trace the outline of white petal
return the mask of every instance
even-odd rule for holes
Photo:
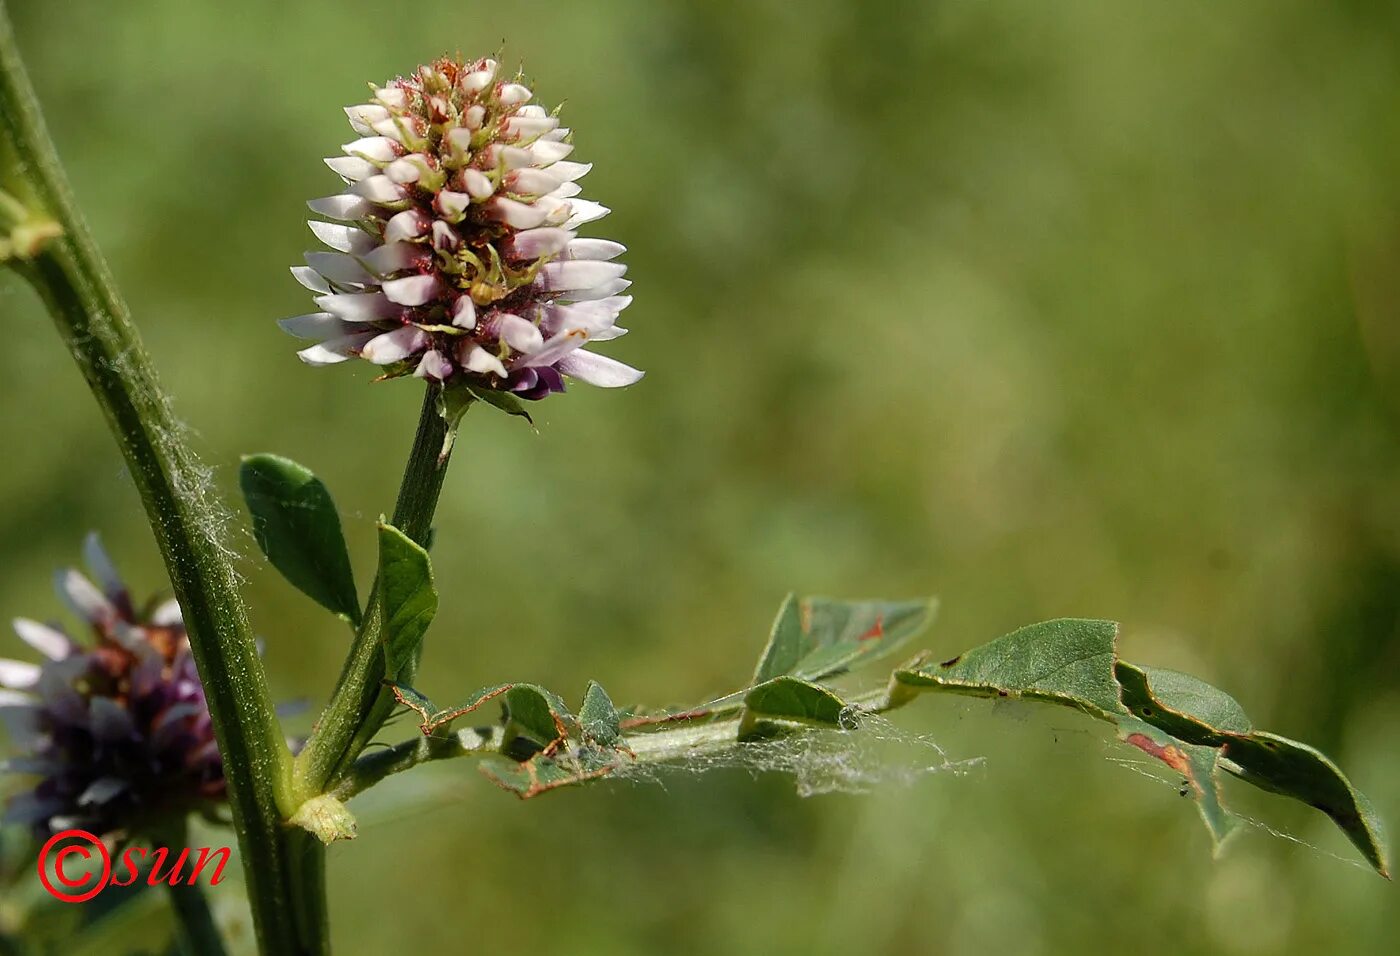
[[[368,136],[342,146],[342,151],[349,156],[359,156],[378,163],[385,163],[391,161],[402,153],[395,140],[381,136]]]
[[[547,194],[549,198],[558,199],[570,199],[580,194],[583,188],[574,182],[565,182]]]
[[[505,245],[508,256],[518,259],[532,259],[553,255],[573,246],[574,233],[558,228],[547,227],[520,231],[510,237]]]
[[[408,195],[405,189],[386,175],[381,174],[372,176],[353,185],[351,189],[354,193],[380,205],[389,205],[401,202],[407,199]]]
[[[330,285],[319,273],[307,266],[292,266],[290,270],[295,279],[304,287],[317,294],[328,294],[331,290]]]
[[[15,618],[12,622],[12,626],[19,637],[40,653],[53,660],[64,660],[74,651],[74,644],[66,634],[52,627],[27,618]]]
[[[41,671],[39,666],[31,663],[6,659],[0,659],[0,686],[16,690],[22,690],[34,687],[38,683]]]
[[[475,71],[465,74],[459,81],[459,86],[463,92],[469,95],[481,92],[491,85],[494,79],[495,71],[494,67]]]
[[[383,173],[395,183],[404,184],[417,182],[430,167],[426,158],[421,154],[415,153],[397,159],[386,166]]]
[[[365,265],[375,273],[382,276],[407,268],[419,258],[419,247],[409,242],[397,241],[384,244],[363,257]]]
[[[496,356],[479,346],[467,342],[463,344],[468,350],[462,364],[470,371],[482,374],[489,372],[493,373],[503,378],[507,377],[508,373],[504,366]]]
[[[456,250],[461,243],[461,238],[451,225],[442,219],[435,219],[432,225],[432,243],[435,249],[442,251],[449,252]]]
[[[644,377],[644,372],[610,358],[583,350],[576,350],[559,361],[557,367],[560,372],[592,385],[609,388],[630,386]]]
[[[383,106],[375,104],[364,104],[346,107],[344,109],[353,129],[362,135],[368,135],[371,131],[373,124],[390,116],[389,110]]]
[[[588,200],[574,199],[570,201],[572,209],[572,215],[565,224],[565,228],[575,229],[579,226],[602,218],[610,213],[610,209],[598,203]]]
[[[586,164],[569,161],[558,161],[548,167],[549,172],[562,181],[572,182],[580,178],[592,169],[592,164]]]
[[[593,342],[604,342],[611,341],[624,336],[628,333],[628,329],[615,325],[605,329],[601,330],[591,335],[590,340]]]
[[[64,569],[56,572],[54,578],[55,589],[59,596],[75,614],[94,624],[103,624],[113,622],[117,617],[116,609],[106,596],[81,573],[72,569]]]
[[[502,167],[507,170],[511,170],[534,165],[535,159],[531,149],[497,144],[488,148],[486,156],[489,165]]]
[[[567,260],[611,261],[626,251],[626,247],[620,243],[604,239],[588,238],[579,238],[570,242],[560,258]]]
[[[352,182],[356,182],[377,174],[379,170],[375,164],[365,159],[355,156],[328,157],[324,161],[328,167],[344,178]]]
[[[529,229],[543,225],[549,211],[537,205],[527,204],[504,197],[496,197],[490,201],[488,208],[491,216],[514,228],[521,229]]]
[[[562,291],[591,289],[604,283],[619,278],[625,274],[627,266],[618,263],[584,260],[565,261],[548,263],[540,270],[540,282],[543,287],[552,291]]]
[[[383,293],[338,293],[316,297],[313,301],[323,309],[347,321],[356,322],[374,321],[395,317],[400,311]]]
[[[348,323],[327,312],[316,312],[280,320],[276,323],[287,333],[302,339],[321,341],[366,330],[362,324]]]
[[[631,280],[619,277],[588,289],[570,291],[561,295],[561,300],[578,303],[606,299],[617,295],[623,292],[633,284]]]
[[[127,589],[105,549],[97,532],[91,532],[84,538],[83,551],[84,562],[96,578],[104,593],[114,601],[126,596]]]
[[[507,189],[512,192],[540,196],[546,195],[560,186],[563,180],[546,171],[531,167],[527,167],[509,172],[504,180]]]
[[[519,316],[507,313],[496,313],[495,319],[500,337],[514,350],[524,352],[535,352],[543,346],[544,340],[540,330],[531,322]]]
[[[431,224],[430,218],[418,210],[414,209],[408,209],[396,214],[387,221],[384,232],[384,241],[389,242],[408,240],[424,235],[429,231]]]
[[[345,221],[359,220],[367,217],[374,209],[373,204],[362,196],[347,194],[339,194],[309,201],[307,205],[312,211],[329,218]]]
[[[540,139],[547,141],[562,142],[567,138],[571,131],[569,128],[562,127],[545,134]]]
[[[441,381],[450,376],[453,370],[453,366],[450,360],[436,349],[431,349],[425,352],[413,374],[417,377]]]
[[[425,346],[428,340],[427,334],[415,326],[407,325],[398,329],[378,335],[363,346],[360,357],[378,365],[385,365],[400,361],[416,353]]]
[[[486,113],[485,108],[478,104],[467,108],[462,114],[462,120],[467,128],[472,131],[479,130],[483,125]]]
[[[417,134],[413,123],[408,120],[394,117],[388,117],[373,124],[370,131],[390,139],[410,149],[415,145],[422,145],[414,142]]]
[[[518,83],[505,83],[499,90],[497,98],[500,105],[508,107],[523,104],[529,101],[533,95],[530,89]]]
[[[150,622],[158,626],[175,626],[183,623],[182,612],[177,599],[171,597],[155,608],[150,617]]]
[[[488,198],[493,194],[495,187],[491,179],[479,170],[469,168],[462,171],[462,183],[469,195],[474,199],[480,201]]]
[[[382,288],[389,300],[405,306],[419,306],[431,301],[438,293],[441,286],[436,276],[429,274],[394,279],[384,282]]]
[[[341,252],[361,256],[367,253],[378,245],[378,241],[370,234],[359,228],[335,223],[328,223],[316,220],[309,220],[308,225],[315,236],[329,248]]]
[[[574,329],[555,336],[546,342],[542,348],[527,357],[519,364],[523,367],[538,367],[552,365],[561,358],[585,344],[589,338],[588,333],[579,329]]]
[[[546,166],[559,161],[571,154],[574,148],[572,144],[553,141],[547,138],[542,138],[529,147],[537,164]]]
[[[362,346],[378,333],[367,332],[343,336],[314,345],[297,353],[303,362],[312,365],[329,365],[341,363],[353,357]]]
[[[472,201],[472,197],[467,193],[459,192],[445,189],[440,191],[434,199],[433,204],[436,211],[450,222],[459,222],[464,216]]]
[[[469,295],[462,295],[455,302],[452,309],[452,325],[467,329],[475,328],[477,320],[475,306]]]
[[[127,789],[127,783],[118,777],[109,776],[99,778],[92,783],[78,796],[77,801],[79,806],[99,805],[107,802]]]
[[[376,88],[375,99],[390,109],[401,111],[407,109],[409,102],[409,94],[406,89],[399,87]]]
[[[363,285],[376,283],[376,279],[352,256],[335,252],[309,252],[305,254],[306,263],[316,272],[332,282],[358,284]]]
[[[508,136],[528,139],[537,137],[556,128],[558,124],[558,117],[539,117],[517,115],[508,119],[503,125],[503,131]]]
[[[546,117],[548,114],[544,107],[536,104],[522,106],[517,110],[515,115],[520,117],[541,118]]]

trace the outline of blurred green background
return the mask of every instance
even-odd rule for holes
[[[275,450],[312,466],[335,491],[365,581],[376,515],[390,507],[420,396],[411,381],[370,386],[367,368],[305,369],[272,321],[310,308],[287,269],[311,243],[303,202],[337,188],[319,159],[352,137],[339,109],[379,82],[446,50],[523,63],[544,103],[561,101],[590,174],[585,192],[616,211],[590,232],[625,241],[635,289],[630,336],[605,350],[649,371],[628,393],[575,388],[538,406],[539,435],[498,414],[470,414],[439,514],[434,560],[444,598],[419,684],[439,699],[500,679],[533,679],[575,700],[593,677],[622,702],[691,703],[741,685],[786,590],[850,597],[940,594],[944,610],[926,645],[950,654],[1025,623],[1064,614],[1120,619],[1129,658],[1193,671],[1233,691],[1259,724],[1330,750],[1394,826],[1400,809],[1400,195],[1400,7],[1390,2],[1005,0],[423,3],[22,0],[11,11],[75,187],[198,447],[231,497],[239,453]],[[1365,870],[1322,815],[1269,799],[1241,804],[1312,848],[1250,830],[1212,862],[1205,830],[1175,793],[1107,760],[1116,753],[1073,716],[930,699],[894,718],[982,769],[858,794],[798,799],[790,779],[732,771],[578,790],[519,805],[462,764],[394,781],[368,798],[360,840],[330,850],[334,936],[339,952],[784,953],[1371,953],[1400,934],[1395,889]],[[31,292],[6,275],[0,289],[9,358],[1,385],[0,615],[56,616],[47,579],[98,528],[138,589],[159,586],[161,567],[115,446]],[[323,702],[346,644],[343,630],[275,576],[240,525],[241,563],[277,696]],[[6,633],[0,656],[24,653]]]

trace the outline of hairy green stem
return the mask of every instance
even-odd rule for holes
[[[62,231],[18,267],[39,292],[116,437],[145,508],[183,614],[219,744],[260,944],[265,954],[316,952],[320,944],[299,938],[292,915],[293,894],[282,823],[290,802],[290,758],[277,720],[222,530],[227,515],[212,491],[209,475],[187,444],[108,269],[74,201],[18,53],[6,10],[0,0],[0,115],[6,134],[4,181],[23,185],[22,198]]]
[[[386,666],[381,641],[382,617],[377,580],[368,600],[363,618],[335,689],[310,741],[296,761],[295,786],[299,799],[304,800],[328,790],[342,774],[348,772],[358,754],[375,735],[394,708],[393,697],[382,684]],[[449,455],[443,452],[450,428],[439,408],[440,385],[426,388],[414,443],[403,475],[392,524],[419,545],[427,546],[433,517],[449,461]]]
[[[194,956],[226,956],[227,951],[215,922],[203,889],[196,882],[176,883],[172,881],[167,886],[172,908],[177,918],[177,936],[182,952]]]

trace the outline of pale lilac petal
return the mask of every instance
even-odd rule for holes
[[[588,332],[580,329],[571,329],[548,340],[541,349],[523,359],[520,363],[521,367],[539,367],[552,365],[564,356],[586,344],[589,338]]]
[[[386,119],[391,115],[386,107],[375,104],[363,104],[354,106],[345,107],[344,110],[353,129],[362,135],[369,135],[373,130],[373,125],[377,122]]]
[[[385,295],[390,301],[410,307],[423,305],[433,300],[442,288],[436,276],[429,274],[404,277],[383,282],[382,288]]]
[[[118,572],[102,544],[100,537],[96,532],[91,532],[84,538],[83,549],[84,562],[96,578],[106,596],[115,602],[127,598],[127,589]]]
[[[298,357],[308,365],[329,365],[341,363],[353,357],[363,345],[375,336],[374,331],[348,335],[328,340],[298,352]]]
[[[361,195],[339,194],[309,201],[307,205],[312,211],[329,218],[345,221],[359,220],[369,216],[375,205]]]
[[[527,167],[510,172],[504,178],[505,187],[510,192],[535,196],[544,196],[561,186],[562,181],[550,173],[533,167]]]
[[[386,175],[378,174],[356,183],[351,188],[351,192],[368,200],[377,205],[393,205],[404,201],[409,197],[406,189]]]
[[[419,260],[420,256],[419,247],[403,240],[384,244],[363,257],[364,264],[375,273],[382,276],[406,269]]]
[[[384,237],[385,242],[392,242],[410,240],[426,234],[431,226],[431,218],[417,209],[409,209],[398,213],[389,219],[385,226]]]
[[[117,610],[108,598],[81,573],[73,569],[65,569],[55,572],[54,583],[57,594],[77,616],[95,624],[105,624],[117,619]]]
[[[517,115],[508,119],[503,126],[504,135],[520,139],[533,139],[558,127],[558,117],[541,117]]]
[[[19,637],[40,653],[53,660],[64,660],[76,649],[73,641],[64,633],[52,627],[27,618],[14,618],[11,624]]]
[[[384,175],[394,182],[400,184],[408,184],[417,182],[430,168],[427,159],[424,155],[416,153],[407,155],[395,160],[384,168]]]
[[[452,325],[470,330],[476,326],[477,320],[475,305],[468,295],[461,295],[452,306]]]
[[[329,283],[319,273],[307,266],[292,266],[290,270],[295,279],[304,287],[317,294],[329,294],[331,290]]]
[[[492,217],[516,229],[530,229],[544,224],[549,211],[537,204],[527,204],[504,197],[496,197],[490,201],[487,207]]]
[[[431,349],[425,352],[414,373],[415,377],[426,378],[441,381],[450,376],[454,368],[450,360],[440,352],[435,349]]]
[[[319,341],[365,331],[366,327],[359,323],[349,323],[327,312],[316,312],[280,320],[276,323],[286,332],[298,338]]]
[[[626,266],[618,263],[586,260],[572,260],[548,263],[540,271],[540,283],[543,288],[553,291],[565,291],[590,289],[622,277],[626,271]]]
[[[485,349],[470,342],[464,342],[465,355],[462,361],[463,366],[468,370],[480,374],[493,373],[502,378],[507,377],[508,373],[498,357],[492,354]]]
[[[507,83],[502,85],[497,95],[497,100],[502,106],[509,107],[526,103],[534,96],[529,88],[517,83]]]
[[[434,209],[447,220],[454,223],[461,221],[472,202],[471,194],[445,189],[439,191],[433,202]]]
[[[428,340],[427,333],[415,326],[407,325],[389,332],[378,335],[363,346],[359,357],[378,365],[386,365],[403,360],[416,353],[426,345]]]
[[[183,624],[182,612],[177,599],[171,597],[155,608],[151,615],[150,620],[154,625],[168,627]]]
[[[588,238],[579,238],[571,241],[561,255],[561,259],[576,260],[609,261],[616,258],[626,251],[626,247],[620,243],[604,239]]]
[[[356,156],[327,157],[324,161],[327,166],[343,178],[351,182],[357,182],[378,174],[379,170],[378,166],[366,159]]]
[[[106,803],[126,790],[128,784],[120,778],[108,776],[99,778],[92,783],[77,797],[78,806],[85,806],[100,805]]]
[[[356,322],[364,322],[388,319],[397,316],[401,310],[381,292],[370,293],[338,293],[315,297],[313,301],[323,309],[347,321]]]
[[[478,201],[482,201],[489,198],[495,191],[494,183],[487,175],[479,170],[469,168],[462,171],[462,184],[471,198]]]
[[[537,164],[544,166],[560,161],[572,153],[574,146],[568,143],[558,142],[549,140],[546,135],[529,147]]]
[[[378,136],[368,136],[343,145],[341,150],[349,156],[361,157],[379,163],[387,163],[396,158],[402,151],[397,142],[388,137]]]
[[[377,284],[377,279],[372,275],[353,257],[344,253],[330,252],[307,252],[304,257],[308,266],[331,282],[345,284],[368,285]]]
[[[544,340],[540,330],[531,322],[517,315],[506,313],[495,313],[492,319],[496,328],[495,333],[511,348],[517,351],[527,353],[536,351],[543,346]]]
[[[578,302],[594,301],[616,296],[626,290],[633,284],[631,280],[620,278],[605,282],[589,289],[570,291],[560,296],[564,300]]]
[[[579,163],[565,160],[560,160],[548,166],[548,172],[562,182],[573,182],[587,174],[592,169],[592,164]]]
[[[505,244],[505,254],[516,259],[534,259],[559,253],[574,244],[574,234],[564,229],[549,227],[535,228],[513,233]]]
[[[564,228],[575,229],[582,225],[602,218],[610,213],[610,209],[596,202],[588,200],[572,199],[570,203],[572,211],[570,218],[564,223]]]
[[[365,255],[378,245],[378,240],[365,231],[354,226],[325,222],[317,220],[309,220],[307,224],[315,236],[328,247],[339,252],[360,256]]]
[[[39,666],[31,663],[6,659],[0,659],[0,686],[15,690],[23,690],[34,687],[38,683],[41,671]]]
[[[644,372],[605,356],[579,349],[560,359],[556,367],[562,373],[589,384],[606,388],[623,387],[634,384],[644,376]]]

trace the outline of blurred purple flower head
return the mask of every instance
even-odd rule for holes
[[[178,605],[173,599],[136,607],[95,534],[85,541],[85,561],[100,587],[74,569],[56,574],[57,593],[89,630],[84,640],[74,640],[61,628],[24,618],[13,621],[16,633],[45,659],[39,664],[0,658],[0,718],[8,728],[17,756],[0,765],[1,770],[38,776],[36,787],[9,800],[3,820],[30,825],[39,833],[77,827],[102,835],[161,823],[193,810],[210,810],[224,798],[225,781],[202,685],[197,673]]]
[[[345,192],[309,203],[312,210],[338,223],[310,221],[311,230],[331,251],[309,252],[292,274],[314,294],[319,311],[280,322],[291,335],[318,341],[298,354],[310,365],[336,364],[357,356],[385,368],[386,377],[413,374],[430,380],[507,391],[532,400],[563,389],[563,375],[604,387],[628,386],[642,377],[642,372],[581,347],[624,335],[616,317],[631,303],[624,266],[614,261],[625,249],[612,241],[577,237],[577,227],[605,216],[609,209],[579,197],[578,180],[592,167],[566,159],[574,149],[557,118],[531,102],[534,94],[517,79],[504,79],[495,60],[460,61],[444,57],[374,91],[371,103],[346,108],[351,126],[361,136],[325,163],[346,182]]]

